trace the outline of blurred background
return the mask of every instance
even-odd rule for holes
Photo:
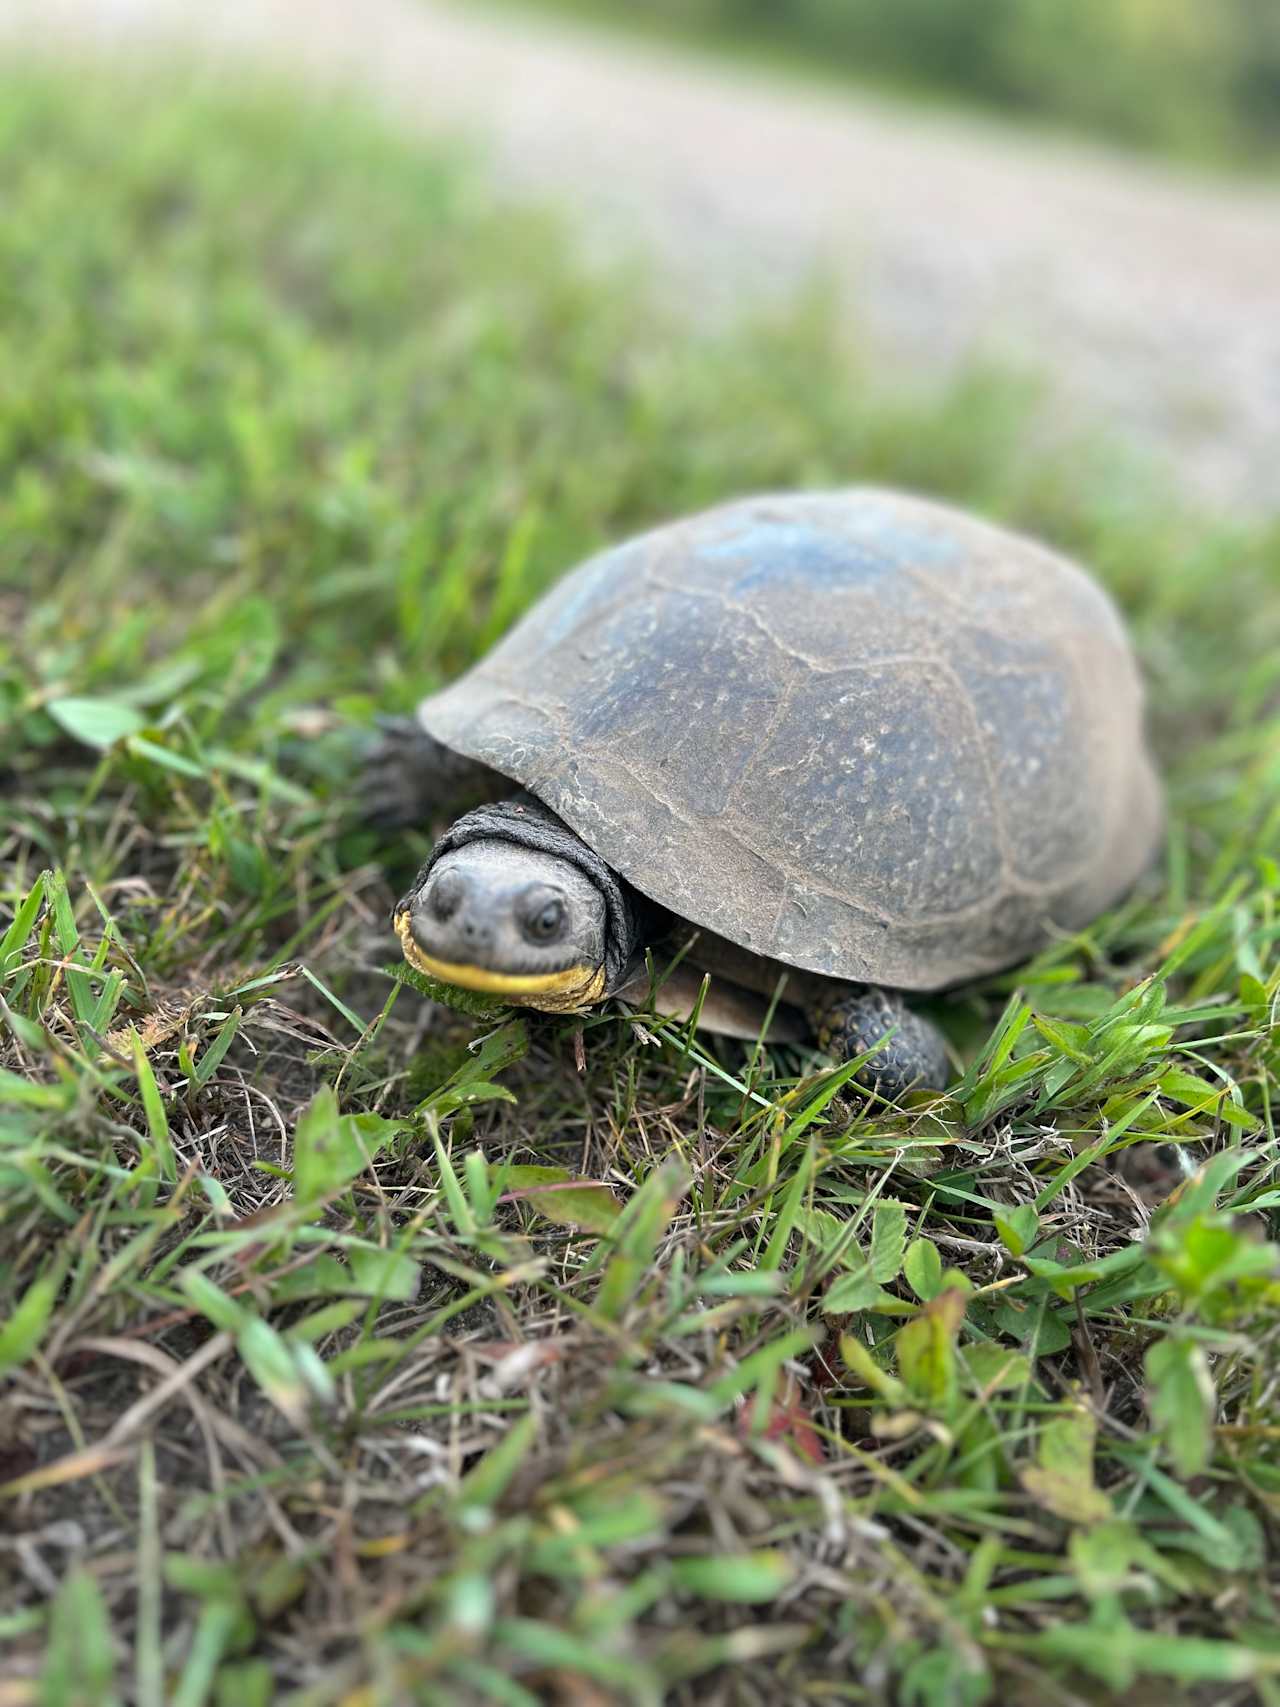
[[[1041,0],[829,0],[561,0],[562,11],[682,34],[736,52],[757,49],[762,55],[903,91],[980,104],[990,109],[1150,148],[1241,163],[1274,163],[1280,144],[1280,12],[1267,0],[1223,0],[1210,7],[1191,0],[1077,0],[1068,6]]]
[[[211,9],[162,0],[13,0],[6,14],[9,40],[84,63],[178,57],[224,88],[255,72],[359,102],[411,131],[463,142],[496,187],[567,211],[578,252],[656,274],[685,329],[714,326],[805,291],[834,299],[841,333],[858,343],[871,376],[929,385],[981,362],[1044,386],[1067,419],[1154,456],[1177,483],[1232,510],[1272,508],[1280,494],[1280,317],[1273,311],[1280,270],[1280,7],[1268,0],[911,0],[512,0],[500,9],[430,0],[233,0]]]

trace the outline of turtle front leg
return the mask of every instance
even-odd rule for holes
[[[851,986],[835,992],[810,1013],[819,1047],[839,1064],[864,1053],[891,1033],[855,1076],[858,1081],[891,1100],[909,1089],[943,1089],[951,1075],[944,1037],[934,1025],[912,1011],[900,994],[871,986]]]
[[[435,740],[413,716],[387,716],[377,718],[379,732],[365,758],[359,789],[359,810],[364,823],[381,831],[423,826],[510,791],[511,785],[488,768],[458,754]]]

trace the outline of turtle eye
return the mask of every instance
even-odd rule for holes
[[[528,892],[522,897],[519,911],[521,927],[526,937],[534,943],[543,944],[553,941],[561,936],[566,918],[566,909],[563,899],[552,890],[539,887]]]
[[[465,882],[457,871],[446,871],[438,876],[431,885],[427,899],[431,913],[439,921],[446,921],[456,912],[464,893]]]

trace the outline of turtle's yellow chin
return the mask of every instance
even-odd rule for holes
[[[589,1006],[603,998],[605,978],[603,967],[575,966],[547,973],[508,974],[472,965],[441,960],[425,953],[412,935],[409,914],[407,910],[395,914],[394,924],[406,960],[417,970],[444,983],[465,989],[507,997],[515,1004],[551,1012],[568,1012]]]

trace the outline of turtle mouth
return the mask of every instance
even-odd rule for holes
[[[439,959],[425,952],[413,936],[409,908],[397,909],[393,922],[406,961],[417,970],[444,983],[476,992],[508,996],[525,1005],[556,1011],[572,1010],[601,1000],[605,979],[604,968],[578,964],[539,973],[506,973],[473,964]]]

